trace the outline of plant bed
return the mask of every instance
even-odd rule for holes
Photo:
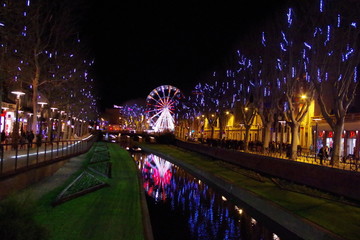
[[[111,178],[111,172],[112,166],[111,162],[101,162],[99,163],[94,163],[89,165],[88,168],[90,170],[105,177],[110,178]]]
[[[107,151],[105,152],[94,152],[93,155],[90,160],[90,163],[94,163],[108,161],[110,159],[109,152]]]
[[[108,149],[106,145],[102,146],[104,145],[99,145],[101,146],[98,145],[96,146],[95,147],[94,152],[99,152],[108,151]]]
[[[52,205],[55,206],[70,200],[86,194],[97,190],[106,186],[108,186],[108,184],[96,178],[95,176],[90,173],[86,171],[84,171],[59,194],[55,200]]]

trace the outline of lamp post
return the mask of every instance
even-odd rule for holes
[[[282,154],[283,147],[284,141],[284,130],[286,123],[286,121],[284,120],[279,120],[279,122],[281,126],[281,130],[280,143],[280,147],[279,145],[280,149],[280,154]]]
[[[20,96],[24,95],[25,93],[19,90],[15,90],[11,92],[12,94],[16,95],[16,105],[15,118],[15,122],[12,135],[13,139],[13,145],[16,149],[17,148],[19,137],[19,110],[20,100]]]
[[[53,107],[50,108],[52,113],[50,119],[51,126],[49,130],[50,130],[49,132],[50,142],[52,142],[54,137],[53,136],[53,128],[55,115],[55,111],[59,108]]]
[[[318,121],[323,120],[320,118],[313,118],[313,122],[314,120],[316,124],[315,127],[315,135],[314,142],[315,140],[314,147],[314,153],[315,163],[317,160],[317,153],[318,151],[317,146],[318,130]]]
[[[48,104],[45,102],[38,102],[39,105],[41,105],[40,110],[40,120],[39,129],[39,133],[42,134],[42,128],[43,116],[42,112],[44,107],[44,105]]]
[[[8,107],[2,107],[3,113],[2,111],[3,115],[3,121],[1,122],[2,128],[1,126],[1,131],[7,132],[6,131],[6,112],[8,109]]]
[[[227,140],[229,140],[230,131],[230,127],[228,123],[229,119],[229,116],[230,112],[228,111],[225,112],[226,116],[226,120],[225,135]],[[227,130],[226,132],[226,128],[227,126]]]

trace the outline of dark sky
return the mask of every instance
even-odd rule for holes
[[[271,21],[270,14],[277,11],[284,0],[231,1],[227,3],[220,1],[216,4],[206,1],[177,1],[138,1],[134,0],[129,3],[121,1],[98,1],[90,11],[87,27],[91,37],[91,48],[95,56],[95,78],[98,84],[101,108],[111,107],[115,104],[119,105],[128,100],[146,97],[153,89],[161,85],[169,84],[178,87],[184,94],[188,94],[196,84],[215,70],[224,66],[228,57],[242,38],[252,30],[263,26],[264,21]]]

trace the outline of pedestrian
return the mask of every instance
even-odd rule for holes
[[[291,158],[292,152],[291,144],[284,145],[286,146],[286,156],[287,158]]]
[[[328,148],[327,146],[323,147],[325,146],[321,147],[319,151],[318,156],[320,160],[320,164],[323,165],[323,160],[328,158],[328,152],[327,148]]]
[[[24,149],[24,146],[26,142],[26,135],[22,130],[20,137],[19,144],[20,142],[20,149]]]
[[[42,143],[42,137],[41,133],[38,133],[36,136],[36,143],[37,147],[41,147]]]
[[[3,153],[4,149],[4,145],[6,142],[6,134],[4,130],[1,132],[0,139],[1,143],[1,147],[0,149]]]
[[[27,137],[29,148],[32,148],[33,141],[35,137],[33,131],[32,130],[28,132]]]
[[[6,134],[4,130],[1,132],[1,144],[5,144],[6,142]]]
[[[302,155],[302,147],[303,146],[299,145],[297,147],[297,155],[300,156]]]

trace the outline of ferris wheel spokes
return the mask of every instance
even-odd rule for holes
[[[175,126],[175,121],[173,115],[174,115],[175,107],[181,97],[180,91],[175,87],[168,85],[164,85],[154,89],[148,96],[147,99],[147,104],[148,108],[147,112],[149,119],[150,124],[156,132],[160,132],[168,130],[173,131]]]

